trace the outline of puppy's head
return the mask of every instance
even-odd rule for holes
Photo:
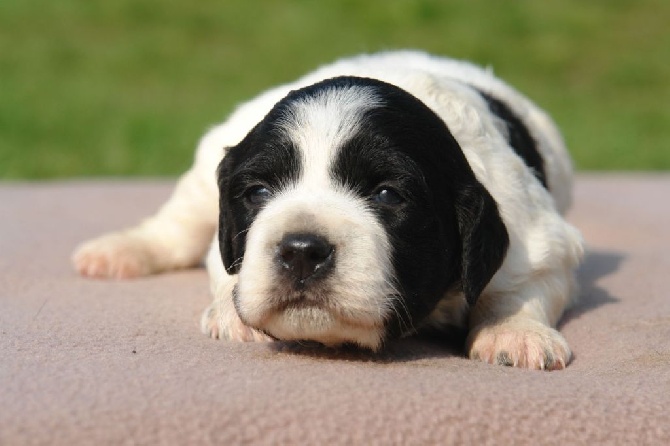
[[[240,275],[233,297],[238,314],[244,323],[282,340],[311,340],[330,345],[353,343],[376,350],[387,336],[412,333],[448,291],[462,290],[469,303],[473,304],[502,262],[509,240],[493,199],[475,177],[457,143],[441,119],[415,97],[394,86],[371,79],[344,77],[325,81],[290,93],[236,146],[231,148],[219,167],[220,211],[219,241],[222,258],[228,273]]]

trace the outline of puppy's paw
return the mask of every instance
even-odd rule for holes
[[[86,242],[76,249],[72,257],[72,261],[75,268],[81,275],[96,278],[111,278],[124,279],[148,275],[156,272],[155,260],[145,241],[123,233],[113,233]]]
[[[468,337],[467,344],[467,350],[471,359],[476,359],[493,364],[543,370],[554,370],[563,369],[570,362],[571,352],[565,338],[556,330],[535,320],[510,320],[499,324],[482,324],[472,330]]]
[[[214,339],[222,339],[234,341],[249,342],[263,342],[272,341],[272,338],[244,324],[230,304],[226,304],[217,300],[210,305],[205,311],[201,320],[201,329],[203,333]]]

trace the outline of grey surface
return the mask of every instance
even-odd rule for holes
[[[71,268],[68,256],[79,241],[109,230],[131,225],[157,208],[168,195],[173,182],[117,181],[0,185],[0,445],[45,444],[201,444],[273,443],[308,444],[452,444],[670,444],[670,201],[670,175],[580,175],[577,180],[575,205],[569,219],[582,230],[590,249],[580,273],[582,302],[566,316],[560,326],[576,356],[566,370],[554,372],[527,371],[472,362],[434,341],[408,340],[392,344],[386,352],[374,357],[355,351],[335,353],[280,344],[241,344],[210,340],[197,329],[200,313],[209,302],[207,277],[203,269],[122,282],[80,279]]]

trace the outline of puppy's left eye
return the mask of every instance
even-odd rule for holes
[[[246,200],[250,205],[255,206],[261,206],[265,204],[272,196],[271,191],[267,188],[261,185],[257,185],[250,188],[245,191],[244,196]]]
[[[379,188],[372,196],[375,202],[385,205],[390,206],[396,206],[401,204],[405,201],[401,195],[395,190],[389,187],[384,186]]]

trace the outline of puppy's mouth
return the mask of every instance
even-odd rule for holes
[[[278,340],[291,341],[313,341],[329,346],[338,346],[344,344],[355,344],[365,348],[377,350],[381,344],[384,333],[383,323],[379,321],[375,322],[358,317],[355,313],[349,314],[339,307],[324,293],[311,293],[304,290],[300,291],[294,290],[280,294],[271,293],[271,296],[281,295],[282,299],[269,297],[264,300],[265,304],[262,309],[257,309],[252,314],[248,314],[244,311],[241,297],[236,286],[233,292],[233,298],[236,310],[243,323],[268,335]]]
[[[302,312],[319,311],[333,314],[336,317],[338,312],[330,305],[330,300],[325,292],[314,292],[303,284],[288,287],[276,286],[263,301],[264,303],[263,308],[256,308],[253,316],[247,315],[247,311],[243,310],[243,300],[237,285],[233,288],[233,299],[238,315],[245,324],[258,329],[263,329],[263,326],[267,324],[269,320],[283,314],[294,314]]]
[[[316,300],[308,296],[303,292],[297,295],[299,296],[293,298],[289,300],[285,300],[281,302],[271,310],[278,313],[290,310],[297,310],[314,308],[323,310],[328,311],[327,305],[324,304],[323,301]]]

